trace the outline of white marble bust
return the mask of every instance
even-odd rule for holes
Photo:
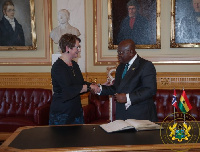
[[[59,40],[62,35],[67,33],[69,34],[73,34],[78,36],[82,35],[81,34],[78,29],[74,27],[69,24],[70,16],[70,15],[69,11],[65,9],[61,9],[58,13],[58,16],[59,26],[58,26],[51,31],[50,36],[54,42],[54,43],[58,44]]]

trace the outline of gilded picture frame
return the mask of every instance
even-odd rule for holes
[[[111,19],[107,20],[107,16],[109,19],[111,13],[109,8],[111,8],[111,1],[109,0],[93,0],[93,26],[93,33],[94,37],[93,41],[94,53],[94,65],[115,65],[115,67],[118,63],[117,54],[116,48],[117,50],[117,45],[112,45],[112,46],[107,43],[111,41],[112,40],[108,40],[111,38],[112,30],[109,30],[111,26],[110,25],[112,20]],[[157,14],[156,18],[157,22],[156,24],[157,28],[156,32],[157,38],[157,44],[149,46],[148,45],[144,46],[144,45],[141,47],[145,48],[145,47],[150,49],[150,47],[159,48],[161,47],[161,42],[160,15],[160,0],[156,1],[157,8],[156,12]],[[148,57],[146,58],[152,61],[156,60],[160,59],[156,57]],[[107,5],[107,8],[103,7],[103,6]],[[105,28],[108,27],[106,31]],[[137,46],[137,48],[142,46]]]
[[[160,22],[160,0],[135,0],[135,1],[137,5],[135,22],[132,30],[129,26],[129,18],[128,9],[127,5],[130,0],[108,0],[108,32],[109,37],[108,40],[108,48],[111,49],[116,49],[120,41],[124,40],[125,39],[129,39],[129,38],[135,41],[137,50],[138,49],[160,49],[161,47]]]
[[[35,27],[32,28],[32,32],[33,42],[32,40],[33,45],[31,46],[21,46],[4,47],[4,49],[1,45],[0,58],[0,65],[4,66],[21,65],[25,66],[40,65],[51,65],[52,46],[52,42],[50,38],[50,32],[52,28],[52,4],[51,0],[44,0],[40,1],[36,0],[30,0],[31,8],[32,11],[34,12],[34,9],[36,9],[36,12],[32,14],[31,21],[34,22],[30,24]],[[36,42],[36,30],[37,32],[37,45]],[[18,0],[21,1],[25,1],[23,0]],[[37,27],[36,29],[36,25],[37,23]]]
[[[192,47],[190,48],[196,47],[200,47],[200,15],[199,8],[195,8],[199,4],[194,4],[197,2],[194,0],[189,0],[185,1],[181,0],[172,0],[171,3],[171,32],[170,47],[173,48],[187,48]]]
[[[0,24],[0,32],[3,36],[0,40],[0,50],[35,50],[37,49],[36,38],[36,32],[35,13],[35,9],[34,0],[22,1],[24,0],[13,0],[10,2],[12,2],[14,6],[10,11],[13,11],[15,20],[15,25],[14,32],[10,32],[12,31],[11,27],[5,17],[3,17],[4,15],[2,10],[0,10],[0,14],[1,22],[4,24]],[[4,0],[0,2],[0,6],[4,5],[6,9],[6,7],[5,0]],[[9,12],[5,12],[8,13],[10,13]],[[8,7],[7,10],[8,11]]]
[[[108,0],[93,0],[93,36],[94,64],[96,66],[103,66],[101,65],[109,66],[114,65],[114,66],[118,65],[117,50],[112,49],[108,49],[108,28],[110,23],[108,23],[108,10],[109,6]],[[170,25],[173,25],[164,18],[162,23],[166,25],[162,25],[162,30],[164,34],[162,41],[164,42],[161,49],[142,49],[138,50],[138,51],[142,57],[153,62],[153,64],[160,65],[196,65],[200,64],[200,58],[198,48],[184,48],[182,49],[170,48],[170,36],[171,38],[170,32],[171,28]],[[173,1],[163,1],[162,4],[164,8],[166,4],[166,10],[162,10],[164,11],[168,10],[170,12],[168,13],[162,13],[162,16],[166,17],[170,22],[171,13],[170,15],[171,10],[171,6],[173,3]],[[157,1],[158,8],[158,12],[161,12],[160,8],[161,2],[159,1],[161,0]],[[157,15],[157,20],[160,20],[160,14]],[[165,23],[169,23],[169,26]],[[157,32],[161,32],[160,30]]]

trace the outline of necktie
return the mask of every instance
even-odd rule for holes
[[[126,74],[128,69],[129,64],[128,62],[125,66],[122,76],[122,80],[124,78],[125,74]]]
[[[133,29],[134,21],[135,23],[135,18],[131,17],[130,20],[129,25],[131,29]]]

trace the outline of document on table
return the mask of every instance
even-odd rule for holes
[[[135,129],[138,131],[143,130],[147,130],[162,129],[161,126],[155,123],[148,120],[142,120],[130,119],[126,119],[128,120],[123,121],[125,120],[116,120],[112,122],[105,124],[100,125],[100,127],[104,129],[105,131],[109,133],[119,131],[130,129],[136,128]]]

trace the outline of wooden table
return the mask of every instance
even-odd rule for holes
[[[0,132],[0,142],[4,141],[9,137],[11,136],[12,132]]]
[[[187,149],[190,151],[200,151],[200,142],[196,143],[178,144],[163,144],[163,143],[160,137],[160,130],[142,131],[135,131],[134,129],[120,132],[112,133],[107,133],[101,128],[97,125],[67,125],[65,126],[46,126],[22,127],[16,130],[0,147],[0,152],[14,152],[27,151],[42,152],[46,151],[51,152],[62,151],[139,151],[151,151],[162,152],[175,150],[182,149]]]

